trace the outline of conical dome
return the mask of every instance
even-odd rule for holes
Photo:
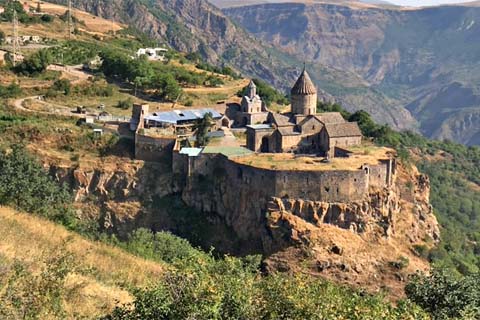
[[[306,70],[307,69],[304,69],[294,86],[291,91],[292,96],[293,95],[312,95],[317,93],[317,90],[310,77]]]

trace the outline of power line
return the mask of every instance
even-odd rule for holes
[[[72,4],[71,0],[68,0],[68,38],[71,39],[72,37],[73,31],[73,27],[72,10]]]
[[[17,12],[15,8],[13,11],[13,17],[12,21],[13,25],[13,66],[16,66],[17,59],[17,55],[19,47],[18,27],[18,21]]]

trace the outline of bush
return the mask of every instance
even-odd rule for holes
[[[5,87],[6,86],[0,86],[0,98],[7,98],[5,99],[11,98],[15,98],[21,95],[22,94],[22,90],[20,86],[19,86],[15,83],[13,83],[9,85]]]
[[[409,299],[416,303],[432,315],[436,319],[480,319],[480,278],[478,274],[465,277],[456,277],[447,271],[439,270],[435,270],[431,275],[427,276],[420,274],[415,275],[412,280],[406,287],[405,291]]]
[[[48,174],[39,163],[36,162],[26,151],[23,147],[14,144],[11,151],[6,151],[0,152],[0,204],[11,206],[30,213],[34,213],[58,222],[68,227],[74,227],[75,223],[74,215],[70,206],[72,198],[67,189],[57,184]]]
[[[33,75],[38,74],[44,72],[47,68],[53,61],[53,57],[48,49],[41,49],[28,57],[20,64],[16,68],[16,72],[18,72],[27,75]]]
[[[133,100],[130,98],[129,98],[125,100],[118,101],[117,106],[117,107],[121,109],[126,110],[130,109],[133,105]]]
[[[2,274],[0,281],[0,318],[5,319],[64,319],[66,315],[64,307],[64,298],[69,293],[65,287],[67,277],[73,270],[72,264],[73,260],[71,255],[65,252],[66,247],[60,247],[57,251],[46,257],[41,269],[34,272],[28,269],[28,264],[21,263],[16,261],[10,265],[2,266]]]
[[[71,91],[71,83],[69,80],[65,79],[59,79],[54,82],[50,89],[54,91],[60,92],[65,95],[70,95]]]
[[[183,264],[176,263],[176,268],[167,271],[158,284],[151,288],[134,291],[135,300],[133,304],[117,308],[106,319],[269,319],[387,319],[428,319],[427,315],[414,305],[403,300],[395,308],[381,298],[357,293],[353,290],[330,284],[324,281],[301,275],[295,277],[281,274],[262,277],[259,272],[259,259],[251,256],[243,259],[228,257],[217,261],[205,253],[194,261],[186,259]]]
[[[47,14],[43,14],[40,18],[42,22],[46,23],[50,23],[54,21],[54,17],[50,15]]]

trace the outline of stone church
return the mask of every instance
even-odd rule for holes
[[[240,108],[235,117],[236,122],[239,126],[243,127],[254,124],[263,123],[267,120],[268,112],[265,104],[257,93],[257,89],[255,84],[252,79],[248,86],[246,95],[242,97]]]
[[[317,103],[317,90],[305,68],[291,90],[291,112],[282,114],[270,112],[262,105],[254,102],[261,100],[256,93],[253,81],[249,86],[248,95],[242,103],[242,112],[257,117],[260,112],[262,116],[247,125],[247,148],[255,152],[272,153],[286,153],[315,154],[330,157],[341,156],[348,153],[348,147],[361,144],[362,134],[356,122],[347,122],[339,112],[323,113],[316,113]]]

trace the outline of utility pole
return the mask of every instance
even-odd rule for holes
[[[73,27],[72,10],[72,5],[71,0],[68,0],[68,38],[71,39],[72,37],[73,31]]]
[[[112,27],[112,33],[114,37],[116,35],[115,26],[115,19],[113,14],[111,19]]]
[[[13,65],[15,68],[17,61],[17,52],[19,48],[18,29],[18,22],[17,13],[15,9],[13,11],[13,20],[12,18],[13,26]]]

